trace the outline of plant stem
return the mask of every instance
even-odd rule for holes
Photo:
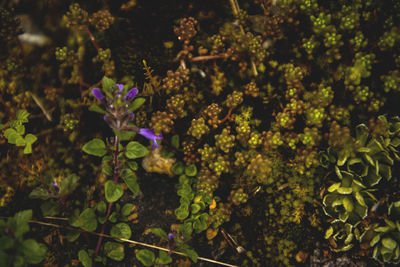
[[[120,152],[119,149],[119,145],[120,141],[118,137],[119,136],[115,136],[115,150],[113,154],[114,154],[114,175],[113,179],[114,183],[116,183],[118,179],[119,175],[119,161],[118,157]],[[113,207],[113,202],[110,202],[107,207],[106,220],[102,226],[101,231],[101,235],[100,235],[97,243],[95,252],[94,256],[97,256],[99,252],[103,236],[107,222],[109,217],[111,213],[112,205]]]
[[[88,34],[90,39],[97,50],[99,50],[101,48],[98,44],[94,37],[88,28],[89,27],[85,27],[85,30]]]

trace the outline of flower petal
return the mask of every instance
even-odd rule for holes
[[[104,97],[100,90],[97,88],[93,88],[91,92],[98,100],[102,101]]]
[[[158,135],[160,136],[155,135],[154,131],[150,129],[146,128],[141,128],[138,133],[144,136],[145,137],[150,140],[153,140],[153,148],[154,150],[154,146],[159,147],[158,143],[155,141],[158,139],[162,139],[162,134]]]
[[[118,88],[119,93],[123,93],[122,92],[124,85],[122,84],[116,84],[116,85]]]
[[[130,101],[135,97],[138,92],[138,89],[137,88],[133,88],[129,90],[124,97],[124,101]]]

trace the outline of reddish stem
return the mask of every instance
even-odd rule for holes
[[[85,30],[88,34],[90,38],[90,39],[97,50],[99,50],[101,48],[98,44],[94,37],[88,28],[89,27],[85,27]]]
[[[113,182],[116,183],[118,179],[119,175],[119,161],[118,157],[120,152],[119,149],[119,145],[120,141],[118,137],[116,135],[115,138],[115,152],[113,153],[114,155],[114,171]],[[99,252],[102,241],[103,236],[107,222],[112,210],[113,202],[110,202],[107,207],[106,220],[101,229],[101,233],[98,240],[94,256],[97,256]]]
[[[230,107],[230,108],[227,115],[221,120],[218,121],[219,123],[220,124],[224,122],[230,118],[231,114],[232,111],[234,107]]]

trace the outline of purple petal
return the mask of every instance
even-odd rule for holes
[[[158,139],[162,139],[162,134],[158,135],[160,136],[155,135],[154,131],[150,129],[145,128],[141,128],[138,133],[144,136],[145,137],[150,140],[153,140],[153,148],[154,150],[154,146],[159,147],[159,146],[156,141]]]
[[[104,97],[100,90],[97,88],[93,88],[95,89],[92,89],[91,93],[99,100],[102,101]]]
[[[124,101],[130,101],[135,97],[138,92],[138,89],[137,88],[133,88],[129,90],[124,97]]]
[[[119,93],[123,93],[122,92],[124,85],[122,84],[116,84],[116,85],[118,88]]]
[[[153,131],[153,130],[145,128],[141,128],[139,131],[139,135],[140,134],[147,138],[147,139],[151,139],[152,140],[156,137],[157,137]]]

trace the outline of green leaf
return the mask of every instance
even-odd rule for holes
[[[108,113],[99,106],[95,104],[91,104],[93,105],[90,105],[88,109],[91,111],[96,112],[102,114],[106,114]]]
[[[104,91],[110,93],[113,88],[113,87],[116,83],[115,81],[110,78],[109,78],[105,76],[104,76],[102,80],[102,87]]]
[[[152,227],[151,232],[159,237],[164,240],[168,240],[168,236],[166,232],[163,229],[159,228],[153,228]]]
[[[78,253],[78,257],[84,267],[91,267],[92,265],[92,261],[88,254],[85,250],[80,250]]]
[[[333,227],[331,226],[326,230],[325,235],[325,239],[327,239],[331,237],[334,231]]]
[[[57,215],[60,211],[60,204],[59,204],[53,200],[48,200],[50,201],[43,202],[40,207],[42,212],[42,215],[45,216],[53,216]]]
[[[17,132],[19,135],[23,135],[25,132],[25,126],[23,125],[16,125],[14,128]]]
[[[49,198],[48,193],[49,192],[42,187],[37,187],[32,190],[33,191],[29,194],[29,198],[34,199],[40,198],[44,200],[48,199]]]
[[[133,194],[138,194],[139,190],[139,186],[136,179],[133,175],[131,170],[125,169],[121,175],[121,179],[122,178],[129,189]]]
[[[30,144],[26,144],[26,145],[23,152],[25,153],[23,154],[28,154],[32,153],[32,145]]]
[[[178,162],[174,164],[171,168],[171,170],[174,174],[179,175],[183,173],[185,168],[183,163],[179,161]]]
[[[97,219],[94,210],[91,208],[86,208],[80,215],[78,220],[78,224],[83,230],[91,232],[91,231],[95,231],[97,227]]]
[[[126,203],[122,208],[121,211],[121,215],[125,217],[129,216],[131,213],[134,205],[130,203]]]
[[[138,163],[135,161],[128,161],[127,164],[131,170],[135,171],[138,170]]]
[[[24,255],[25,260],[30,264],[37,264],[41,262],[45,257],[46,256],[47,248],[44,244],[39,243],[32,239],[28,239],[23,241],[22,246],[22,251]]]
[[[393,240],[393,239],[389,237],[386,237],[382,239],[381,242],[383,246],[393,251],[397,246],[397,242]]]
[[[22,122],[23,123],[24,123],[28,122],[28,118],[30,114],[30,113],[25,110],[18,110],[16,115],[17,119],[18,120]]]
[[[191,205],[191,210],[192,214],[196,214],[197,213],[201,210],[201,206],[198,204],[195,203]]]
[[[75,174],[70,174],[70,175],[66,177],[61,181],[60,186],[60,191],[59,195],[60,197],[64,197],[71,194],[77,187],[79,184],[80,177]]]
[[[193,223],[193,228],[195,229],[196,233],[199,233],[205,230],[208,226],[207,221],[208,223],[208,214],[206,213],[204,213],[197,217]]]
[[[4,129],[5,127],[5,125],[0,123],[0,131]]]
[[[140,143],[136,141],[132,141],[128,143],[126,147],[126,151],[125,154],[127,158],[132,159],[140,158],[146,156],[148,153],[149,152],[147,148],[140,144]]]
[[[20,136],[14,129],[10,128],[6,129],[4,133],[4,137],[7,139],[8,143],[12,144],[16,144],[16,138]]]
[[[19,135],[16,137],[15,144],[17,146],[25,146],[26,144],[26,143],[23,137]],[[28,152],[27,154],[29,154]]]
[[[187,221],[185,221],[178,229],[179,234],[183,234],[185,239],[186,240],[191,238],[191,235],[193,231],[193,226],[191,222]]]
[[[37,139],[37,137],[35,135],[31,134],[27,134],[25,137],[25,142],[28,144],[33,144]]]
[[[116,223],[117,219],[117,213],[116,212],[112,212],[108,219],[110,222],[115,223]]]
[[[32,210],[30,209],[28,210],[22,211],[15,214],[13,218],[13,221],[14,219],[16,225],[16,229],[14,233],[15,237],[20,238],[18,237],[22,237],[23,234],[29,231],[29,225],[28,223],[29,221],[32,217]]]
[[[100,157],[104,156],[107,152],[106,146],[104,142],[100,139],[96,138],[91,140],[83,146],[82,150],[88,154],[95,156],[99,156]]]
[[[134,99],[130,104],[128,108],[129,113],[130,112],[134,112],[137,109],[142,105],[145,103],[146,99],[141,97],[137,97],[139,98]]]
[[[168,264],[172,262],[172,258],[169,256],[167,252],[163,251],[159,251],[159,256],[156,260],[156,264],[160,264],[164,265]]]
[[[171,141],[171,145],[177,149],[179,149],[179,135],[174,135],[173,137],[172,135]]]
[[[154,261],[155,261],[155,255],[152,251],[145,249],[141,249],[143,250],[139,250],[136,254],[136,258],[145,266],[152,266]]]
[[[123,194],[124,192],[123,187],[119,184],[115,184],[113,181],[109,180],[105,183],[105,196],[107,201],[110,202],[114,202],[118,200]]]
[[[180,207],[175,210],[175,214],[176,216],[179,220],[183,220],[189,216],[189,211],[187,207],[188,206],[185,206],[181,205]]]
[[[136,132],[130,131],[118,131],[120,130],[113,129],[114,134],[118,136],[121,142],[122,141],[127,141],[129,140],[136,135]]]
[[[105,214],[106,212],[106,204],[103,200],[101,201],[98,203],[97,203],[96,207],[97,211],[101,214]]]
[[[121,244],[113,242],[106,242],[104,247],[105,253],[108,257],[114,260],[118,261],[122,261],[124,258],[124,248],[123,244]]]
[[[11,237],[7,235],[5,235],[0,237],[0,251],[2,250],[6,250],[10,248],[14,245],[14,240],[16,240]]]
[[[130,228],[128,224],[124,223],[118,223],[112,227],[110,232],[111,236],[127,239],[129,239],[130,238],[132,233]]]
[[[80,234],[80,232],[79,231],[75,231],[71,230],[67,232],[66,237],[69,242],[73,242],[79,238]]]
[[[188,176],[195,176],[197,173],[197,169],[195,164],[191,164],[185,168],[185,174]]]
[[[185,248],[181,248],[180,251],[184,253],[195,263],[197,263],[197,261],[198,255],[195,250],[188,247],[183,247]]]

